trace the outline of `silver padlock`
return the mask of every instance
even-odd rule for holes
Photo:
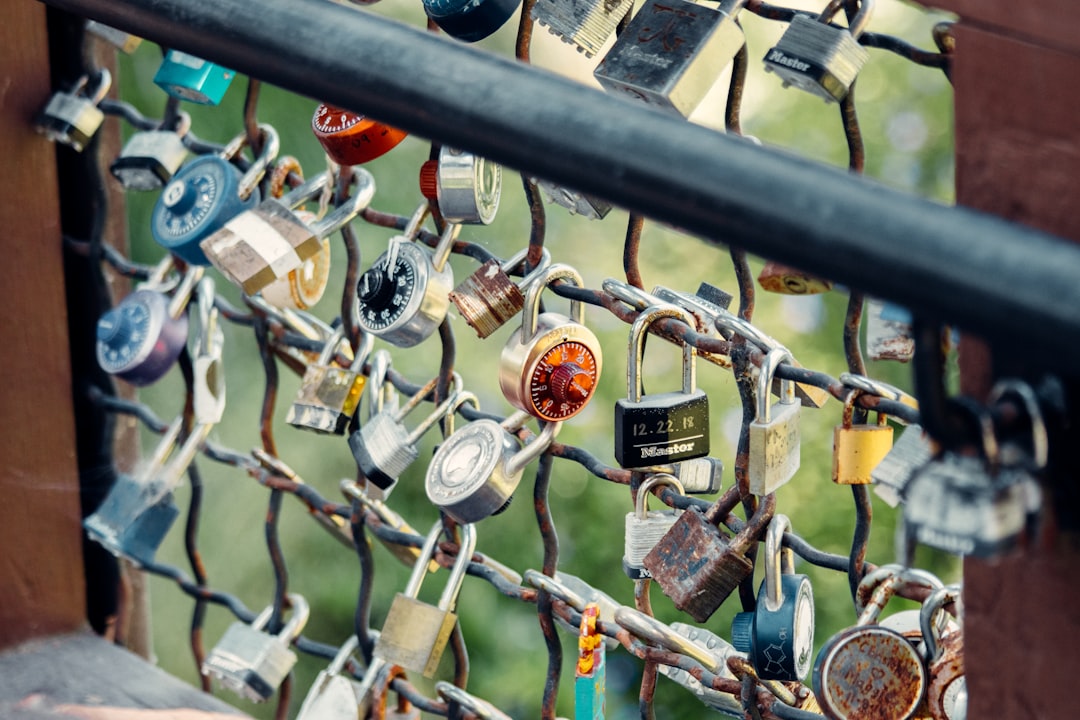
[[[740,2],[729,13],[685,0],[646,0],[594,72],[594,76],[606,90],[635,98],[679,116],[688,118],[746,42],[736,18]]]
[[[633,7],[633,0],[595,0],[585,3],[568,0],[537,0],[532,10],[531,16],[534,20],[547,27],[550,32],[568,43],[575,45],[579,51],[590,57],[597,53],[615,30],[617,25]]]
[[[624,555],[622,559],[623,568],[628,577],[635,580],[651,578],[651,574],[645,568],[643,563],[644,559],[676,521],[681,511],[670,509],[651,511],[647,509],[647,501],[652,489],[660,485],[666,485],[675,489],[680,495],[685,494],[682,485],[674,476],[664,473],[658,473],[648,477],[639,487],[633,512],[626,514],[624,524]]]
[[[470,153],[454,149],[444,145],[440,150],[438,160],[429,160],[422,165],[420,173],[420,191],[428,200],[436,203],[444,221],[451,223],[489,225],[494,219],[498,208],[501,192],[502,171],[498,164]]]
[[[257,616],[251,625],[239,622],[233,623],[205,659],[201,668],[202,673],[218,681],[223,687],[252,702],[262,702],[270,698],[288,675],[296,663],[298,657],[288,647],[300,635],[309,617],[308,602],[299,594],[288,594],[293,609],[291,618],[276,636],[264,631],[272,616],[273,606],[267,608]]]
[[[776,73],[783,81],[785,87],[792,85],[822,98],[828,102],[841,101],[846,97],[858,74],[869,58],[869,52],[859,44],[857,39],[869,23],[873,7],[873,0],[861,0],[858,12],[852,19],[848,28],[832,26],[829,21],[845,6],[843,0],[832,0],[816,21],[801,14],[796,14],[779,42],[767,54],[764,60],[766,70]]]
[[[704,704],[713,710],[725,716],[741,719],[745,716],[740,702],[735,696],[705,686],[696,678],[685,670],[676,666],[661,664],[657,666],[660,673],[691,692]],[[716,657],[716,662],[720,667],[716,674],[721,677],[734,680],[735,676],[727,667],[728,657],[744,657],[730,643],[707,629],[680,622],[674,622],[669,625],[673,631],[684,637],[690,642],[702,647]]]
[[[334,364],[333,358],[344,339],[344,330],[338,330],[328,341],[316,362],[308,366],[301,381],[300,389],[286,416],[286,422],[295,427],[312,430],[316,432],[343,435],[350,421],[358,409],[367,381],[361,370],[373,347],[374,337],[364,332],[361,338],[361,343],[349,368],[342,368]]]
[[[562,206],[573,215],[579,215],[590,220],[603,220],[613,208],[612,204],[595,196],[577,191],[545,180],[536,179],[537,185],[547,202]]]
[[[131,54],[138,48],[142,41],[139,37],[93,20],[88,20],[86,26],[86,31],[101,39],[106,41],[115,46],[117,49],[126,54]]]
[[[726,658],[695,641],[690,640],[687,635],[676,631],[670,626],[651,616],[628,606],[621,606],[616,612],[614,621],[633,634],[654,645],[688,656],[700,664],[712,674],[723,674],[726,669]]]
[[[179,169],[188,155],[188,151],[183,142],[183,137],[190,129],[190,115],[181,112],[178,126],[174,129],[145,130],[134,133],[124,146],[120,154],[110,165],[110,172],[127,191],[149,191],[162,189]]]
[[[366,169],[354,167],[349,170],[354,188],[350,197],[320,220],[309,225],[303,222],[293,210],[319,195],[333,179],[328,172],[321,173],[279,199],[266,199],[254,208],[237,214],[221,228],[201,241],[199,246],[210,262],[230,280],[251,296],[274,281],[285,277],[321,251],[323,239],[347,224],[372,201],[375,191],[375,179]]]
[[[919,425],[909,425],[886,456],[874,469],[871,474],[876,494],[891,507],[897,507],[903,500],[908,483],[918,470],[927,464],[935,453],[935,445]]]
[[[449,294],[449,298],[465,321],[474,329],[480,338],[486,338],[524,309],[525,300],[523,291],[542,276],[543,272],[550,264],[550,252],[545,248],[539,265],[517,283],[509,276],[510,272],[524,264],[528,251],[527,246],[503,262],[493,259],[486,262],[462,282]]]
[[[319,673],[309,690],[296,716],[296,720],[356,720],[361,716],[360,699],[357,695],[358,686],[350,677],[343,673],[359,644],[356,636],[352,635],[341,647],[328,667]]]
[[[866,343],[867,355],[871,360],[891,360],[901,362],[910,362],[914,356],[915,347],[911,314],[895,305],[874,299],[867,299],[865,312],[867,321]]]
[[[457,619],[455,609],[457,598],[476,545],[475,527],[470,524],[460,525],[461,541],[458,554],[445,587],[436,606],[421,602],[418,597],[422,582],[443,530],[442,521],[437,521],[428,534],[404,591],[395,596],[374,649],[374,655],[386,662],[399,665],[406,669],[420,672],[426,677],[433,678]]]
[[[719,492],[722,486],[723,463],[721,459],[713,457],[704,457],[686,460],[674,464],[672,473],[681,483],[686,494],[711,494]]]
[[[431,380],[414,395],[397,411],[385,411],[376,415],[350,436],[349,444],[357,463],[367,480],[383,490],[385,494],[396,484],[398,477],[420,456],[416,444],[429,429],[445,416],[461,389],[461,377],[454,373],[454,389],[446,399],[411,432],[404,425],[404,418],[422,402],[435,387],[437,378]]]
[[[562,426],[559,422],[541,422],[542,430],[535,440],[521,447],[514,434],[533,416],[519,410],[501,423],[488,419],[475,420],[449,436],[440,446],[428,468],[425,483],[428,499],[458,523],[472,523],[501,512],[508,504],[520,481],[525,467],[548,448]]]
[[[395,412],[400,408],[400,400],[396,389],[388,378],[388,373],[392,365],[392,356],[390,352],[384,349],[379,349],[372,354],[369,366],[370,371],[368,384],[370,388],[367,393],[368,401],[367,420],[371,419],[376,415],[384,411]]]
[[[107,69],[101,68],[92,84],[88,75],[82,75],[70,91],[54,93],[35,120],[35,129],[50,140],[66,145],[79,152],[85,149],[104,121],[104,113],[97,107],[106,96],[111,86],[111,75]]]
[[[752,494],[762,496],[770,494],[789,481],[799,469],[801,437],[799,419],[801,404],[795,396],[793,381],[782,380],[779,403],[770,405],[770,390],[776,369],[785,360],[792,361],[791,353],[782,347],[768,351],[760,369],[757,384],[756,417],[749,427],[749,489]]]
[[[524,574],[523,581],[535,588],[541,589],[564,602],[580,613],[591,603],[599,607],[598,621],[608,623],[614,622],[616,612],[621,605],[606,593],[592,586],[577,576],[557,570],[553,578],[533,569],[528,569]],[[569,622],[556,614],[555,621],[563,630],[573,635],[579,634],[579,627]],[[612,650],[620,645],[616,638],[604,636],[603,641],[608,650]]]

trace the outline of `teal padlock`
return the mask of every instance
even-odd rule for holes
[[[575,720],[604,720],[605,710],[606,647],[596,625],[600,606],[596,603],[588,603],[583,612],[578,641],[579,645],[579,653],[575,676]]]
[[[154,82],[173,97],[204,105],[218,105],[234,79],[236,73],[232,70],[180,51],[170,50],[166,54],[154,77]]]

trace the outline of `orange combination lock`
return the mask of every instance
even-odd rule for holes
[[[360,165],[379,157],[391,150],[405,138],[407,133],[362,115],[325,104],[319,104],[312,119],[313,132],[331,159],[342,165]]]

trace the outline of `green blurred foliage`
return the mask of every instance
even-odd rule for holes
[[[868,177],[894,187],[946,202],[953,198],[951,92],[943,74],[875,49],[857,87],[858,110],[866,149]],[[462,590],[459,612],[472,663],[469,689],[518,718],[538,717],[547,659],[534,608],[508,599],[471,577]],[[239,596],[254,611],[270,603],[274,583],[263,536],[267,493],[241,472],[201,460],[206,489],[198,537],[210,584]],[[556,462],[549,499],[560,539],[560,566],[632,606],[634,585],[621,573],[623,515],[632,509],[626,488],[603,482],[569,461]],[[837,108],[794,89],[784,90],[759,62],[783,31],[783,25],[743,13],[751,57],[742,128],[765,143],[836,166],[847,166],[847,149]],[[279,527],[292,590],[306,595],[313,609],[305,635],[337,645],[351,632],[359,575],[356,557],[316,524],[299,503],[287,498]],[[779,509],[791,517],[795,530],[824,551],[847,554],[855,522],[850,491],[829,482],[832,427],[840,421],[838,402],[819,410],[803,409],[802,468],[795,480],[779,491]],[[836,375],[843,371],[842,328],[847,298],[842,290],[818,297],[786,297],[758,293],[754,322],[791,348],[802,364]],[[693,290],[703,280],[735,293],[736,283],[721,237],[705,242],[649,221],[642,237],[640,263],[646,282]],[[626,213],[614,210],[603,222],[589,222],[549,205],[547,243],[555,260],[579,267],[589,287],[598,287],[605,277],[620,275]],[[612,465],[611,407],[624,394],[626,326],[599,308],[590,308],[586,315],[607,353],[597,398],[562,433],[560,441],[585,447]],[[264,388],[260,361],[249,329],[226,326],[228,409],[212,438],[240,451],[259,445],[258,410]],[[274,424],[280,455],[327,498],[338,497],[338,481],[355,475],[355,465],[344,440],[293,430],[282,419],[299,381],[283,367]],[[519,571],[541,567],[542,551],[531,502],[530,470],[515,501],[506,512],[478,525],[479,549]],[[197,685],[187,633],[193,602],[168,581],[151,581],[156,655],[164,669]],[[263,85],[257,115],[279,129],[283,152],[297,156],[310,176],[321,170],[325,161],[308,125],[316,101]],[[377,209],[408,215],[419,201],[416,175],[430,148],[415,136],[368,166],[378,181]],[[483,343],[455,316],[459,371],[488,411],[509,412],[493,380],[507,327]],[[713,454],[726,461],[725,486],[729,485],[741,410],[731,374],[702,362],[698,376],[711,401]],[[507,171],[500,214],[491,227],[466,227],[461,236],[505,257],[527,242],[529,218],[517,174]],[[799,563],[814,583],[817,614],[816,647],[855,620],[846,577]],[[146,43],[135,55],[121,59],[121,94],[149,115],[160,115],[165,96],[151,82],[161,53]],[[893,0],[880,2],[871,27],[931,48],[930,29],[942,17]],[[239,132],[246,80],[239,77],[220,108],[186,107],[198,136],[222,143]],[[640,662],[619,650],[609,653],[608,718],[636,718]],[[424,463],[417,463],[401,480],[390,503],[416,527],[425,531],[438,516],[423,492]],[[534,62],[591,83],[592,62],[536,27]],[[395,592],[403,587],[409,571],[377,544],[373,623],[379,627]],[[147,228],[155,195],[128,195],[132,256],[145,263],[161,255]],[[663,342],[649,345],[643,374],[651,389],[677,385],[678,351]],[[709,712],[681,688],[661,678],[656,693],[657,717],[700,717]],[[878,501],[868,558],[879,563],[893,559],[894,511]],[[419,382],[436,373],[435,338],[418,351],[393,350],[395,366]],[[141,395],[165,418],[181,410],[182,385],[174,373]],[[345,250],[335,241],[332,283],[316,312],[327,321],[339,313]],[[564,634],[559,714],[572,717],[574,638]],[[721,125],[728,81],[725,73],[692,120],[711,126]],[[365,268],[382,250],[392,232],[358,223]],[[373,9],[418,27],[424,23],[420,3],[388,0]],[[324,661],[302,656],[295,673],[293,712]],[[953,559],[920,549],[918,563],[952,581],[960,571]],[[225,609],[211,605],[203,635],[209,649],[233,619]],[[871,362],[870,374],[903,387],[911,386],[906,366]],[[516,19],[480,45],[500,54],[512,54]],[[161,560],[188,568],[180,529],[176,529],[160,552]],[[726,637],[737,601],[728,601],[706,625]],[[655,588],[651,598],[656,615],[667,622],[684,619]],[[459,280],[474,270],[474,261],[457,256],[451,261]],[[256,717],[271,717],[272,707],[258,707],[222,695]],[[446,574],[428,578],[423,597],[435,596]],[[237,291],[219,277],[218,289],[238,301]],[[426,437],[420,455],[428,458],[437,438]],[[412,678],[427,693],[432,683]],[[176,499],[186,508],[187,488]],[[869,274],[890,272],[884,268],[866,268]]]

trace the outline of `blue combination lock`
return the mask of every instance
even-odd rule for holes
[[[172,97],[204,105],[218,105],[235,77],[235,72],[205,60],[177,50],[169,50],[154,77],[154,82]]]
[[[279,151],[279,137],[270,125],[259,125],[263,135],[263,150],[243,175],[229,160],[237,155],[247,142],[242,134],[229,143],[220,155],[203,156],[183,166],[161,193],[152,213],[151,228],[154,239],[162,246],[190,264],[208,266],[210,262],[199,246],[201,241],[218,230],[238,214],[255,206],[260,200],[258,183]]]
[[[423,0],[423,5],[426,15],[444,31],[453,37],[466,42],[475,42],[489,36],[505,24],[518,8],[521,0]]]

